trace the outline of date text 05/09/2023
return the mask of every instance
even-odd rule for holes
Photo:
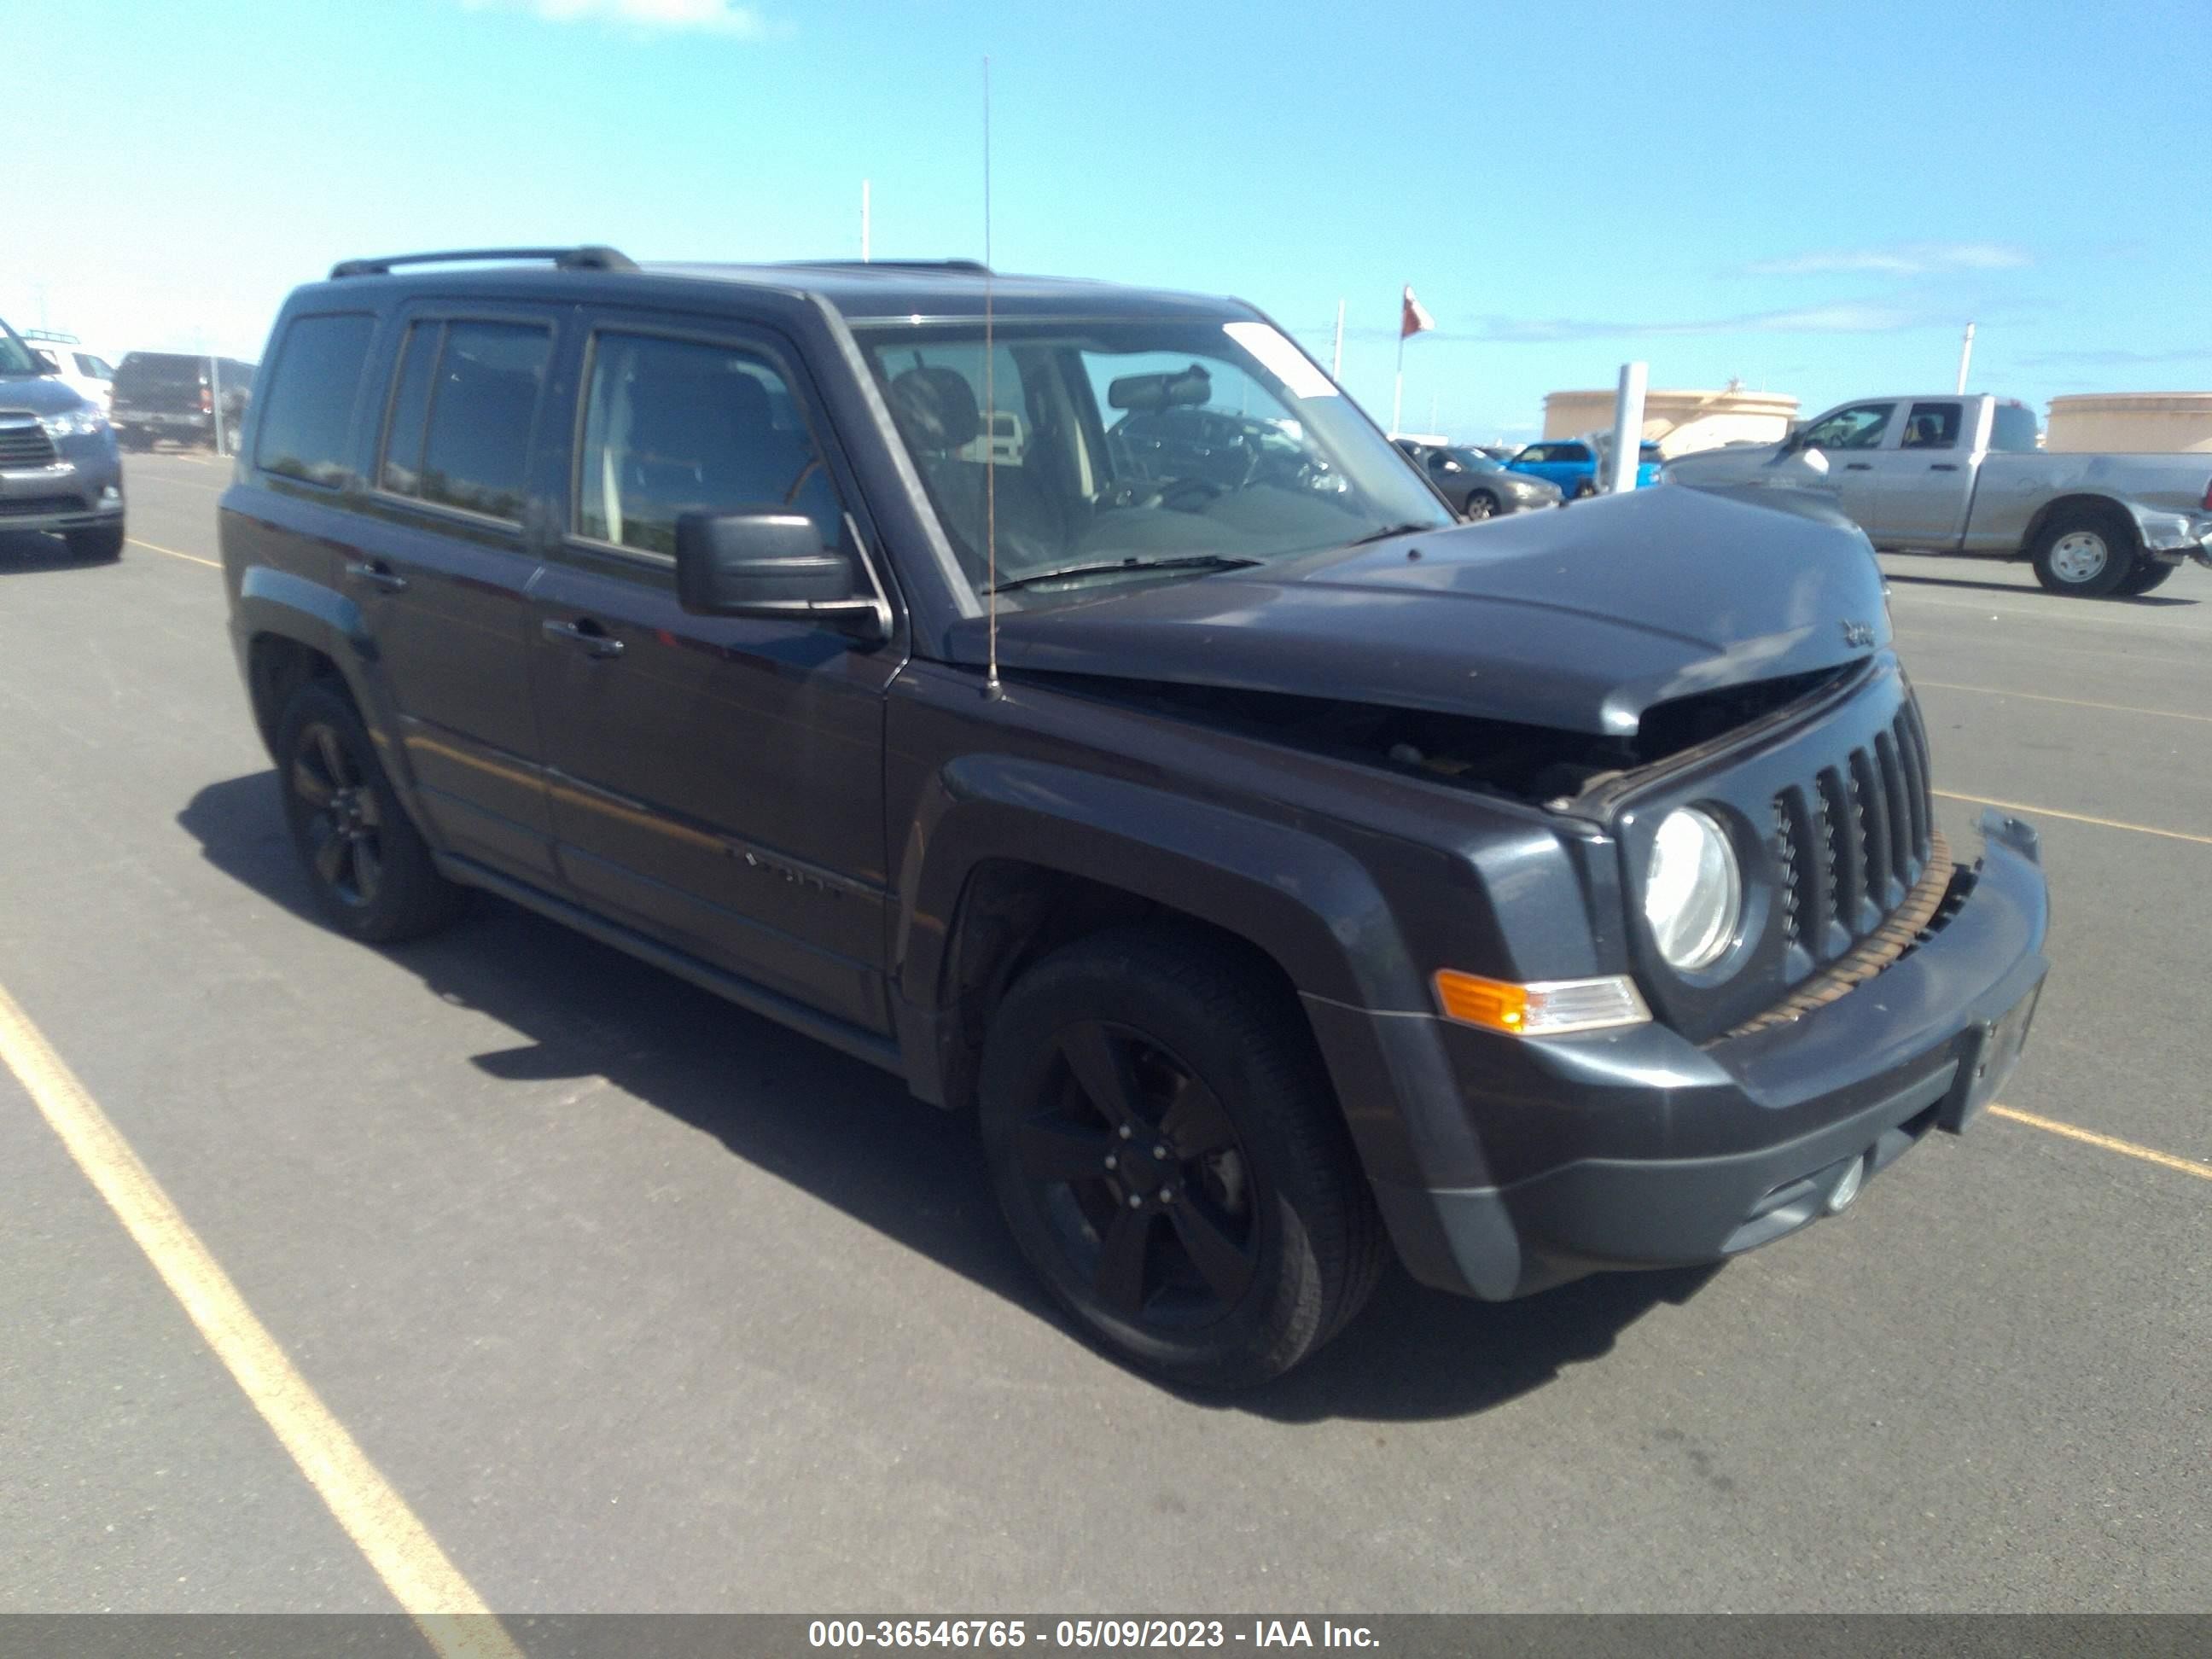
[[[812,1620],[808,1626],[809,1646],[817,1649],[910,1648],[1018,1649],[1032,1644],[1058,1650],[1218,1649],[1237,1646],[1257,1649],[1322,1648],[1372,1649],[1378,1645],[1373,1631],[1361,1625],[1307,1619],[1061,1619],[1051,1621],[1014,1619]]]

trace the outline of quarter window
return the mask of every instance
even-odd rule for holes
[[[289,325],[279,349],[277,373],[264,400],[256,445],[256,464],[266,471],[326,486],[342,485],[350,475],[349,445],[351,419],[374,328],[374,319],[364,313],[300,317]]]
[[[786,379],[768,361],[756,354],[717,344],[609,332],[595,337],[576,483],[574,532],[581,537],[658,556],[674,556],[677,520],[684,514],[777,508],[803,512],[813,520],[826,547],[839,544],[842,510]]]
[[[2033,453],[2038,449],[2039,428],[2033,412],[2023,405],[2001,403],[1995,410],[1989,447],[1993,451],[2010,453]]]
[[[456,320],[447,324],[416,323],[410,330],[386,439],[380,477],[382,488],[391,492],[508,521],[520,519],[532,425],[550,354],[550,331],[537,325]]]

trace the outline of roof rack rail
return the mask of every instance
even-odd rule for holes
[[[975,274],[990,274],[989,269],[983,262],[970,258],[953,258],[933,259],[903,258],[860,260],[847,258],[810,259],[781,262],[790,265],[818,268],[863,270],[875,266],[892,270],[955,271]]]
[[[40,342],[61,344],[82,344],[80,337],[68,332],[46,329],[24,329],[18,331],[21,338],[27,342]]]
[[[398,266],[459,262],[540,260],[551,262],[556,269],[629,271],[639,269],[627,256],[609,246],[589,245],[569,247],[515,247],[447,251],[344,260],[331,267],[331,279],[386,274]]]

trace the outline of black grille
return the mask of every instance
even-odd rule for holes
[[[1774,796],[1775,854],[1781,891],[1782,924],[1790,959],[1786,975],[1792,981],[1843,956],[1877,928],[1905,900],[1928,866],[1933,823],[1925,733],[1915,703],[1908,698],[1889,726],[1875,732],[1871,744]]]
[[[16,468],[48,466],[56,462],[56,452],[46,431],[35,420],[18,416],[0,417],[0,467]]]
[[[73,495],[45,495],[33,497],[0,497],[0,518],[36,516],[84,512],[85,503]]]

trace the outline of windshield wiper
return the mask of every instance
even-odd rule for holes
[[[1148,559],[1133,557],[1119,561],[1088,562],[1025,574],[1000,580],[990,592],[1005,592],[1054,580],[1074,579],[1090,575],[1178,569],[1212,570],[1250,568],[1262,562],[1255,558],[1209,554]]]
[[[1358,538],[1344,544],[1349,547],[1360,546],[1399,536],[1446,527],[1424,523],[1403,523],[1380,529]]]

